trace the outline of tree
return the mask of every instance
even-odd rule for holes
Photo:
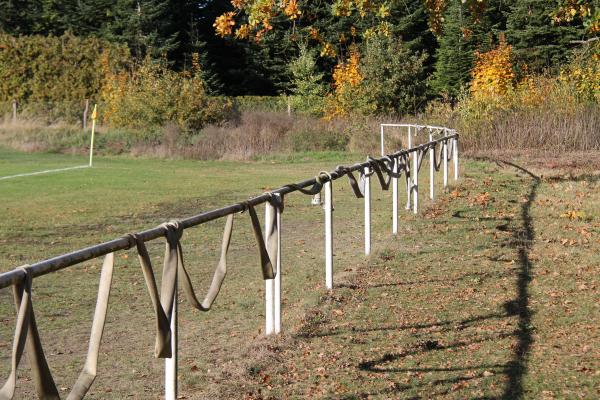
[[[369,39],[365,43],[360,65],[360,69],[364,78],[361,83],[367,102],[376,105],[376,113],[384,115],[395,114],[414,113],[423,106],[425,99],[425,81],[418,79],[421,73],[426,55],[413,53],[398,37],[379,35]]]
[[[323,97],[326,93],[326,87],[323,82],[324,74],[318,70],[316,59],[316,52],[313,48],[309,50],[305,44],[300,46],[299,56],[292,60],[289,65],[289,69],[291,76],[291,91],[294,95],[291,100],[291,104],[293,109],[315,114],[321,114],[323,110]]]
[[[439,38],[439,47],[431,86],[436,94],[447,96],[451,99],[456,99],[462,88],[468,84],[471,78],[471,71],[474,65],[475,57],[475,52],[487,52],[495,46],[506,27],[505,14],[508,10],[506,1],[500,0],[490,0],[485,10],[478,15],[471,15],[472,11],[463,6],[461,2],[452,2],[446,11],[444,18],[445,22]]]
[[[134,57],[141,61],[149,51],[154,58],[160,57],[175,49],[179,45],[178,40],[179,32],[170,29],[174,21],[169,20],[169,0],[117,0],[110,11],[110,20],[103,28],[103,35],[112,41],[123,42],[128,44]]]
[[[439,46],[433,79],[431,85],[434,91],[439,95],[445,95],[453,99],[457,97],[470,78],[470,71],[473,65],[475,46],[464,23],[464,16],[465,10],[460,2],[454,2],[447,10],[445,14],[445,24],[442,32],[439,38]]]
[[[553,25],[551,16],[556,7],[556,3],[545,0],[519,0],[512,3],[508,17],[506,34],[508,43],[513,45],[517,62],[526,65],[529,71],[540,72],[546,69],[555,69],[567,60],[572,48],[571,41],[582,38],[586,32],[581,24],[569,23],[562,25]]]
[[[317,70],[316,55],[314,50],[309,50],[306,45],[302,45],[300,48],[299,56],[290,63],[289,67],[292,78],[291,83],[291,90],[294,95],[305,97],[317,97],[325,94],[325,89],[322,82],[324,74]]]

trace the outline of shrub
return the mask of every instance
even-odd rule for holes
[[[176,72],[168,68],[165,60],[157,62],[147,57],[142,64],[128,74],[122,71],[115,73],[108,70],[101,93],[105,108],[102,121],[111,126],[139,129],[157,129],[169,122],[175,122],[183,130],[189,134],[197,133],[204,125],[212,123],[221,123],[231,117],[234,108],[232,101],[226,98],[211,97],[206,94],[200,73],[196,55],[193,71]]]

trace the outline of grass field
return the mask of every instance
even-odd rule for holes
[[[180,381],[182,398],[198,399],[325,398],[335,399],[390,398],[529,398],[598,398],[600,394],[600,178],[589,171],[565,171],[471,160],[462,163],[462,179],[433,204],[424,201],[421,215],[401,213],[399,237],[391,237],[391,193],[380,191],[373,181],[373,254],[367,258],[362,255],[362,201],[354,198],[345,179],[335,182],[335,291],[324,291],[323,250],[323,212],[304,195],[289,195],[283,217],[283,336],[263,339],[263,287],[248,215],[236,215],[226,282],[212,312],[200,314],[184,304],[180,307]],[[95,168],[0,181],[0,271],[62,253],[250,197],[265,190],[315,175],[318,171],[358,160],[363,156],[331,154],[243,163],[116,158],[98,158]],[[163,361],[153,358],[154,332],[150,301],[134,251],[118,253],[108,318],[99,361],[99,374],[87,398],[161,398]],[[33,301],[44,347],[57,384],[67,394],[85,359],[101,259],[35,279]],[[223,220],[186,231],[182,242],[185,259],[199,293],[208,286],[218,256]],[[0,176],[80,163],[79,159],[62,155],[28,155],[0,149]],[[0,290],[0,376],[7,377],[15,318],[11,292]],[[22,368],[19,381],[20,398],[32,398],[28,368]],[[148,245],[156,269],[160,269],[163,243],[157,240]],[[424,165],[420,182],[426,188],[428,165]]]

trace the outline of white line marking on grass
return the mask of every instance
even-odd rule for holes
[[[30,173],[25,173],[8,176],[6,176],[0,177],[0,180],[5,180],[14,178],[30,176],[44,174],[48,173],[64,171],[78,169],[86,168],[90,168],[90,166],[88,165],[80,165],[82,166],[78,166],[63,168],[55,169],[39,171]]]

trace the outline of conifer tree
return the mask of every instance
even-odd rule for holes
[[[457,97],[461,90],[469,81],[470,71],[473,65],[475,47],[466,30],[466,11],[461,2],[457,1],[451,3],[445,13],[445,22],[442,33],[439,39],[439,48],[436,57],[435,70],[431,86],[434,91],[439,94],[448,96],[453,99]]]
[[[169,19],[169,0],[117,0],[111,11],[111,19],[104,28],[104,36],[113,41],[126,42],[135,57],[141,59],[150,51],[150,56],[160,57],[175,49],[178,45],[178,31],[172,32],[170,28],[175,21]]]
[[[439,47],[436,57],[435,71],[433,75],[432,88],[436,94],[448,95],[451,99],[456,99],[463,87],[467,86],[471,78],[471,71],[474,65],[475,51],[485,52],[493,48],[498,42],[499,34],[506,29],[506,14],[508,7],[506,0],[488,0],[485,12],[475,15],[460,1],[451,1],[445,14],[445,19],[442,33],[439,39]]]
[[[530,71],[539,72],[548,68],[552,69],[566,61],[571,51],[570,41],[584,37],[584,29],[582,25],[552,25],[551,13],[558,7],[556,2],[545,0],[515,0],[510,8],[507,24],[507,42],[513,45],[518,62],[526,64]]]

